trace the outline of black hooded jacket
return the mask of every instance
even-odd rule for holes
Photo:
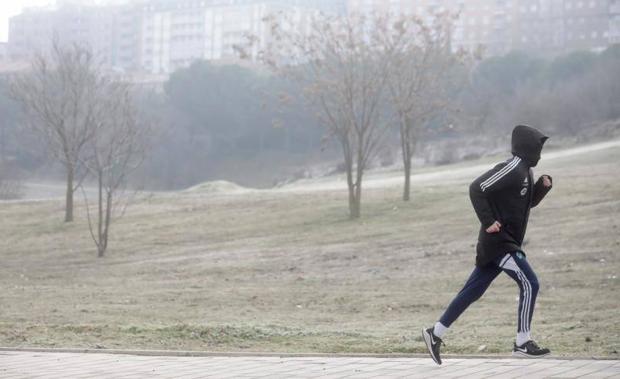
[[[551,188],[544,187],[542,177],[534,184],[532,167],[536,166],[539,160],[543,146],[548,137],[533,127],[519,125],[512,132],[512,149],[513,157],[497,165],[492,169],[476,179],[470,186],[470,198],[476,213],[481,223],[477,248],[476,265],[484,266],[503,254],[521,249],[528,222],[530,208],[537,206]],[[496,221],[500,222],[501,226],[499,233],[487,233],[486,229]]]

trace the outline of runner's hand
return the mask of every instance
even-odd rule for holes
[[[501,227],[501,223],[497,221],[495,221],[492,225],[487,228],[486,231],[488,233],[497,233],[500,231]]]

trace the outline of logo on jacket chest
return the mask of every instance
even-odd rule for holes
[[[527,193],[529,185],[529,181],[528,177],[525,177],[525,178],[522,185],[523,187],[520,192],[521,197],[522,196],[525,196]]]

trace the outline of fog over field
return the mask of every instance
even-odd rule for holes
[[[323,189],[311,191],[285,190],[238,191],[216,187],[139,199],[118,222],[108,256],[102,260],[94,258],[81,205],[74,224],[64,226],[56,221],[62,202],[51,201],[2,205],[2,224],[1,232],[3,264],[1,270],[3,317],[0,327],[0,343],[5,346],[94,347],[196,350],[233,350],[315,352],[423,352],[417,327],[433,322],[472,268],[477,224],[467,197],[468,182],[476,175],[467,167],[445,167],[445,174],[414,182],[415,197],[409,204],[398,201],[399,186],[388,181],[368,190],[367,210],[361,223],[346,219],[345,190]],[[620,264],[617,252],[619,244],[616,215],[620,208],[620,189],[616,177],[620,148],[614,147],[542,161],[537,171],[552,174],[556,185],[545,204],[534,210],[525,249],[541,281],[538,310],[534,318],[534,337],[545,341],[558,355],[615,356],[620,335],[615,318]],[[512,281],[502,275],[486,295],[465,314],[451,333],[447,353],[472,353],[484,344],[486,353],[504,353],[514,333],[517,290]]]
[[[541,283],[530,337],[558,356],[618,358],[620,327],[617,320],[620,261],[620,180],[620,5],[611,1],[501,1],[213,0],[58,1],[20,1],[0,4],[0,28],[9,29],[0,50],[0,347],[176,350],[301,353],[428,353],[420,329],[434,326],[476,265],[477,242],[495,238],[521,247]],[[446,332],[444,353],[505,355],[513,352],[520,288],[502,273],[486,292]],[[516,238],[515,224],[525,229],[530,206],[534,205],[524,239]],[[527,130],[532,139],[522,143],[514,130]]]

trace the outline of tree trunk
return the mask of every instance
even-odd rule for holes
[[[341,139],[344,155],[348,189],[349,211],[349,218],[353,220],[361,217],[361,186],[363,170],[363,156],[359,150],[355,156],[350,147],[349,140],[344,138]],[[359,142],[358,146],[363,146],[363,144]],[[354,160],[356,161],[357,165],[354,165]]]
[[[349,161],[346,163],[347,177],[348,192],[349,208],[349,215],[350,219],[360,218],[359,202],[356,196],[357,190],[356,192],[356,187],[355,183],[353,179],[353,168]]]
[[[350,199],[350,218],[353,219],[357,219],[361,217],[361,190],[359,185],[355,185],[355,189]]]
[[[98,257],[103,257],[105,251],[105,247],[103,241],[104,237],[103,224],[103,180],[102,178],[103,174],[100,170],[98,173],[98,226],[97,224],[98,240],[97,244],[98,252]]]
[[[405,117],[401,117],[401,125],[400,129],[401,141],[401,145],[402,155],[404,167],[404,173],[405,179],[403,193],[403,201],[409,201],[411,189],[410,190],[411,172],[412,150],[412,145],[410,129],[408,121]]]
[[[356,190],[352,187],[349,192],[349,213],[350,219],[355,219],[359,218],[361,214],[360,205],[360,200],[356,195]]]
[[[74,219],[73,211],[74,205],[74,170],[73,166],[69,164],[67,167],[66,197],[65,216],[65,222],[72,222]]]
[[[104,234],[103,232],[102,248],[100,251],[99,257],[103,257],[105,252],[107,251],[109,236],[109,231],[111,222],[112,200],[112,193],[107,191],[106,202],[105,217]]]
[[[411,164],[411,156],[406,156],[405,159],[404,172],[405,170],[405,180],[403,196],[403,201],[408,201],[410,200],[410,196]]]
[[[354,211],[351,218],[361,218],[361,206],[362,188],[363,166],[362,162],[358,162],[357,174],[355,188],[355,204]]]
[[[406,146],[403,152],[404,171],[405,179],[403,195],[403,201],[409,201],[411,197],[411,180],[412,158],[412,152],[413,150],[409,142],[406,142]]]

